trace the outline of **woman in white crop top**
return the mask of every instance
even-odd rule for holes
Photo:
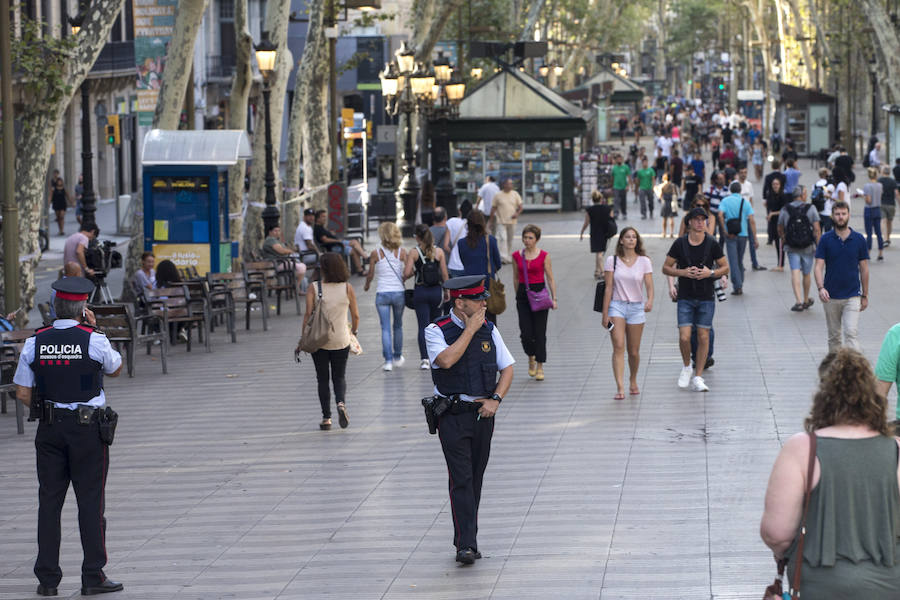
[[[402,238],[399,228],[392,222],[383,222],[378,229],[382,245],[372,252],[369,259],[370,266],[364,287],[365,291],[369,290],[372,279],[377,275],[376,304],[382,331],[382,349],[385,362],[383,366],[383,371],[391,371],[394,366],[401,367],[405,361],[402,355],[402,315],[404,307],[404,294],[403,271],[407,252],[401,248]],[[393,327],[390,323],[393,312]]]

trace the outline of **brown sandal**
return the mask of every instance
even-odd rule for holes
[[[332,425],[331,419],[329,417],[328,419],[324,419],[319,423],[320,430],[330,430]]]

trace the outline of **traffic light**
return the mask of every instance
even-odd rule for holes
[[[720,83],[718,86],[719,91],[720,90],[724,90],[725,88],[725,87],[724,83]]]
[[[120,145],[120,132],[119,119],[118,115],[107,115],[106,136],[108,145],[115,146]]]

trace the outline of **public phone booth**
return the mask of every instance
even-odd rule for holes
[[[250,143],[243,130],[212,130],[194,131],[172,130],[152,130],[145,137],[142,151],[143,181],[144,249],[154,253],[157,261],[169,259],[178,267],[194,266],[201,275],[207,272],[230,272],[233,257],[239,256],[237,242],[231,242],[229,228],[228,167],[251,157]]]

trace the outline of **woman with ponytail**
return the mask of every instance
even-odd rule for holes
[[[415,285],[413,293],[413,302],[418,324],[418,342],[420,353],[420,369],[430,369],[424,336],[424,328],[440,316],[440,306],[443,300],[443,296],[441,284],[448,278],[448,273],[444,251],[434,245],[433,234],[427,225],[418,224],[414,232],[416,244],[415,249],[407,253],[404,271],[404,280],[415,275]]]

